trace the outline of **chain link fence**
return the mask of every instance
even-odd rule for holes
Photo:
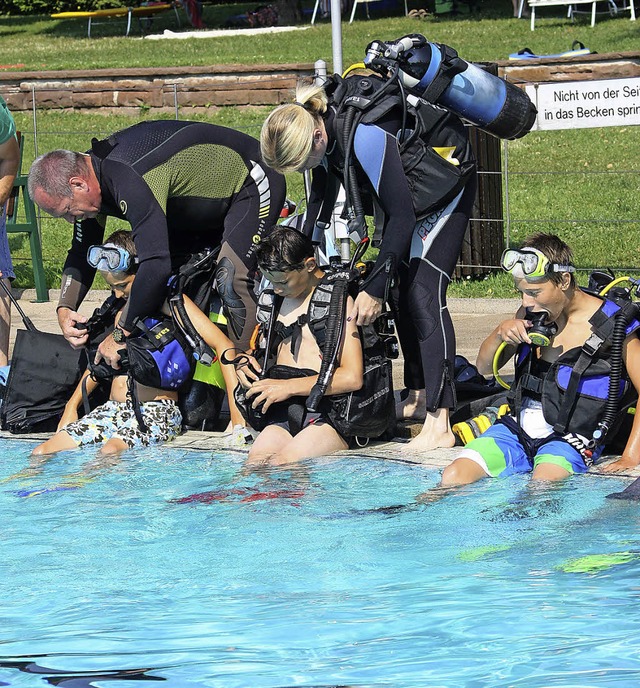
[[[479,188],[474,218],[471,222],[456,271],[456,278],[483,278],[498,270],[500,255],[506,246],[516,245],[534,231],[555,232],[573,247],[577,264],[588,270],[595,267],[631,272],[640,270],[640,223],[637,206],[640,142],[638,127],[630,127],[533,132],[516,141],[501,141],[474,128],[469,129],[479,162]],[[142,105],[137,116],[113,111],[96,121],[96,116],[86,117],[38,107],[40,95],[35,85],[32,90],[32,112],[13,113],[26,141],[22,172],[27,173],[31,160],[40,154],[59,147],[87,150],[93,137],[100,138],[145,118],[149,114]],[[60,230],[60,221],[41,214],[39,219],[47,281],[51,287],[57,286],[59,272],[71,234],[71,226]],[[198,118],[236,128],[257,137],[265,114],[264,109],[235,118],[235,108],[218,108],[210,112],[198,109]],[[33,286],[28,241],[16,234],[11,237],[11,250],[16,264],[19,286]],[[172,87],[174,108],[161,116],[194,118],[186,106],[181,83]]]

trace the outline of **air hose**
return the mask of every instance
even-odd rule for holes
[[[598,423],[588,444],[588,449],[593,449],[604,441],[616,418],[619,406],[620,384],[622,377],[623,358],[622,354],[624,341],[628,324],[630,320],[630,316],[626,308],[621,308],[616,315],[611,341],[611,347],[609,383],[607,399],[602,417]]]
[[[307,399],[307,410],[316,411],[328,387],[335,372],[345,324],[349,286],[355,280],[356,272],[355,266],[362,257],[370,242],[369,238],[365,237],[357,247],[351,260],[349,267],[345,267],[331,274],[330,278],[334,283],[325,323],[325,343],[323,349],[323,358],[317,381],[313,387]]]
[[[334,283],[326,319],[325,332],[325,344],[323,350],[323,358],[318,377],[307,399],[306,405],[308,410],[313,412],[317,411],[321,400],[325,394],[335,371],[346,318],[347,299],[349,294],[350,270],[345,269],[331,275],[332,280]]]
[[[351,161],[357,124],[356,116],[364,114],[364,110],[351,103],[348,103],[342,135],[342,142],[344,150],[344,165],[345,207],[351,211],[353,216],[350,221],[350,231],[355,231],[361,236],[366,235],[365,215],[358,183],[355,165]],[[367,109],[387,95],[393,84],[398,82],[399,67],[396,66],[393,73],[384,85],[369,101],[366,108]],[[404,100],[404,94],[401,89],[403,107],[406,111],[406,104]],[[362,92],[363,97],[367,98],[367,93]],[[400,140],[404,139],[404,129]],[[349,71],[359,65],[353,65]],[[405,117],[403,113],[403,128]]]
[[[502,352],[507,346],[507,342],[503,341],[499,346],[494,355],[492,366],[492,371],[495,379],[498,384],[509,391],[510,386],[499,374],[499,362],[500,356]]]

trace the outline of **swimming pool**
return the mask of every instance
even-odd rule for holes
[[[58,455],[40,474],[0,484],[1,568],[0,685],[135,688],[145,680],[173,687],[205,686],[235,688],[336,686],[451,687],[638,686],[640,679],[640,509],[637,503],[604,499],[607,493],[620,490],[628,481],[583,476],[531,493],[524,478],[487,482],[422,507],[379,509],[411,504],[416,494],[438,483],[437,470],[356,456],[311,464],[308,474],[280,473],[267,478],[241,475],[242,456],[165,449],[140,452],[73,489],[53,490],[93,455],[77,452]],[[30,443],[4,439],[0,480],[27,466]],[[588,556],[628,553],[618,560]]]

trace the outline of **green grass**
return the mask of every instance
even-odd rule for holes
[[[533,231],[555,231],[573,246],[579,266],[640,267],[640,225],[637,208],[638,164],[640,145],[638,126],[567,131],[537,132],[508,144],[511,243],[516,243]],[[306,16],[306,30],[244,38],[230,37],[156,42],[122,35],[122,26],[114,22],[96,26],[93,39],[87,39],[85,21],[55,21],[45,17],[0,17],[3,65],[22,64],[21,70],[200,65],[227,63],[310,63],[321,57],[331,65],[331,26],[326,20],[309,28]],[[480,3],[480,11],[469,17],[433,18],[421,21],[399,16],[397,10],[385,17],[370,6],[372,19],[342,24],[344,66],[362,59],[365,46],[374,38],[388,39],[412,32],[422,32],[431,40],[453,45],[464,58],[473,61],[500,61],[525,46],[540,54],[568,50],[575,38],[599,53],[637,50],[638,28],[624,14],[615,19],[600,15],[593,29],[584,14],[574,24],[564,18],[562,8],[544,10],[532,34],[528,21],[510,18],[511,5],[504,0]],[[86,150],[93,136],[100,137],[149,117],[142,109],[137,116],[106,114],[79,114],[41,110],[37,112],[38,154],[59,147]],[[72,228],[61,220],[41,218],[47,279],[51,287],[57,287]],[[185,117],[226,125],[256,136],[269,108],[240,108],[226,107],[199,115],[183,112]],[[510,278],[500,274],[481,280],[461,280],[452,287],[451,294],[459,296],[513,296]],[[27,242],[15,234],[10,240],[18,274],[17,286],[32,286]],[[222,26],[227,18],[255,7],[255,3],[205,6],[205,20],[210,28]],[[24,171],[35,156],[32,113],[15,113],[18,126],[25,134]],[[288,196],[298,202],[303,195],[301,175],[293,174],[288,177]],[[153,32],[176,28],[172,12],[154,19]],[[410,0],[409,8],[424,6],[417,0]]]
[[[40,16],[0,17],[0,36],[3,65],[23,64],[26,70],[51,70],[56,69],[210,65],[208,64],[313,62],[320,58],[332,64],[331,26],[326,20],[309,26],[310,16],[305,14],[305,30],[255,36],[250,39],[235,36],[159,42],[124,36],[122,23],[113,20],[95,26],[93,39],[86,39],[86,20],[55,20]],[[374,38],[388,39],[412,32],[421,32],[431,40],[451,44],[469,61],[491,61],[507,59],[509,54],[527,46],[539,54],[567,51],[576,38],[600,53],[637,50],[638,30],[625,13],[616,18],[601,15],[592,29],[587,16],[582,14],[574,24],[567,20],[563,8],[550,8],[540,12],[535,32],[531,33],[528,21],[512,19],[509,0],[492,0],[478,3],[479,11],[468,17],[433,17],[423,21],[399,15],[399,9],[383,14],[371,5],[371,20],[362,19],[350,24],[343,22],[342,27],[344,66],[361,60],[365,46]],[[221,28],[227,18],[255,7],[255,3],[205,6],[204,17],[209,28]],[[152,33],[160,33],[166,28],[177,30],[173,11],[154,18]],[[409,7],[425,7],[425,2],[410,0]],[[312,0],[304,0],[303,4],[309,11],[313,6]],[[364,17],[364,9],[358,9],[358,17]]]

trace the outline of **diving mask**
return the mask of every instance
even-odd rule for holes
[[[132,257],[130,253],[125,249],[111,244],[93,245],[88,249],[87,258],[89,265],[102,271],[115,272],[129,272],[132,265],[138,262],[136,257]]]
[[[555,263],[551,263],[548,257],[539,250],[531,247],[527,247],[519,250],[513,249],[506,249],[503,253],[501,259],[501,267],[508,272],[513,272],[517,265],[520,265],[525,278],[541,278],[553,272],[575,272],[575,267],[568,265],[560,265]]]

